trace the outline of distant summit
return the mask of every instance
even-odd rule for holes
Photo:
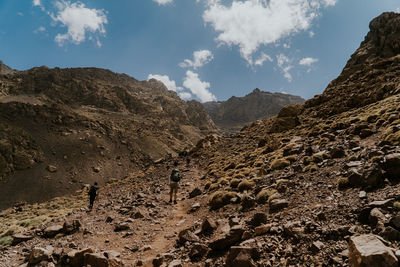
[[[243,97],[232,97],[226,101],[216,102],[207,102],[203,104],[210,116],[218,126],[224,127],[243,126],[244,124],[268,117],[276,115],[281,109],[283,107],[290,104],[302,104],[305,100],[301,97],[283,93],[273,93],[261,91],[260,89],[256,88],[249,94]]]

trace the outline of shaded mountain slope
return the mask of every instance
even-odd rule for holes
[[[201,105],[194,101],[186,102],[181,100],[176,93],[169,91],[159,80],[140,81],[123,74],[117,74],[107,70],[92,68],[65,69],[41,67],[23,71],[17,71],[0,75],[0,126],[5,130],[0,133],[0,175],[2,182],[0,189],[0,208],[8,207],[16,201],[41,201],[80,189],[83,184],[97,180],[102,184],[110,179],[124,177],[130,169],[140,168],[171,153],[176,154],[187,146],[191,146],[203,136],[215,130],[215,126]]]

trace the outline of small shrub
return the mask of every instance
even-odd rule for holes
[[[282,159],[276,159],[273,161],[272,161],[271,165],[271,169],[275,170],[279,170],[284,168],[290,165],[290,162],[288,160],[284,159],[280,158]]]
[[[225,178],[223,178],[219,180],[219,184],[222,185],[228,185],[229,184],[229,180]]]
[[[254,186],[254,183],[251,182],[247,180],[244,180],[240,182],[238,186],[239,191],[242,192],[247,190],[251,190]]]
[[[28,227],[35,226],[42,224],[42,221],[38,219],[34,219],[30,220],[26,220],[22,221],[19,225],[26,228]]]
[[[274,189],[263,189],[256,195],[256,199],[257,203],[262,204],[266,203],[270,197],[271,196],[276,193],[276,190]]]
[[[0,246],[4,246],[3,247],[7,246],[11,246],[12,244],[13,239],[12,236],[4,236],[0,238]]]
[[[337,182],[338,188],[339,190],[343,190],[349,187],[350,183],[349,185],[349,181],[348,178],[344,177],[340,177],[342,178],[339,178]]]
[[[281,194],[280,194],[277,192],[273,193],[273,194],[269,196],[268,201],[269,202],[270,202],[275,199],[280,199],[282,197]]]
[[[306,167],[308,165],[312,162],[312,158],[309,156],[305,156],[303,159],[303,163]]]
[[[314,164],[309,164],[311,165],[306,166],[303,171],[306,172],[316,172],[318,170],[318,166]]]
[[[296,161],[296,155],[291,155],[287,157],[286,156],[286,160],[290,161],[292,163]]]
[[[219,188],[219,184],[217,183],[212,183],[209,188],[210,191],[213,191]]]
[[[233,178],[230,183],[230,186],[233,188],[237,188],[239,184],[241,181],[240,179],[234,178]]]

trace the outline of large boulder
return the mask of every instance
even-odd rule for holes
[[[29,255],[29,261],[28,259],[29,264],[33,265],[41,262],[42,261],[46,261],[50,259],[52,254],[54,250],[54,248],[50,246],[49,246],[45,248],[38,247],[34,247],[31,251]]]
[[[364,235],[351,237],[349,243],[349,265],[352,267],[364,267],[368,266],[381,267],[398,267],[398,261],[396,257],[391,248],[385,246],[381,240],[377,236],[370,234],[366,234]]]
[[[232,227],[228,233],[223,233],[219,235],[218,235],[211,240],[209,245],[211,249],[216,250],[225,250],[236,243],[240,241],[245,230],[244,229],[241,225],[236,225]]]
[[[389,179],[400,179],[400,153],[394,153],[385,156],[384,168]]]

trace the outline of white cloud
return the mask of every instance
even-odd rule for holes
[[[277,62],[278,66],[281,70],[282,71],[285,78],[290,82],[292,81],[292,74],[291,76],[290,71],[293,67],[291,64],[291,60],[286,56],[283,54],[279,54],[277,57]]]
[[[335,4],[337,0],[244,0],[242,1],[234,0],[230,6],[225,6],[218,0],[209,0],[207,9],[203,15],[204,22],[211,24],[215,31],[219,33],[216,39],[220,44],[233,45],[237,45],[243,58],[251,65],[254,64],[252,55],[256,51],[263,45],[273,44],[279,40],[283,39],[310,28],[313,20],[319,15],[319,10],[323,7],[331,6]]]
[[[315,34],[313,31],[309,31],[309,35],[311,39]]]
[[[160,5],[165,5],[173,2],[173,0],[153,0],[153,1],[158,3]]]
[[[46,28],[42,26],[33,31],[35,34],[42,32],[45,32],[46,30]]]
[[[41,0],[33,0],[32,4],[33,2],[33,6],[41,6]]]
[[[179,95],[181,99],[186,100],[190,99],[192,96],[189,92],[182,92],[177,95]]]
[[[255,60],[254,65],[258,66],[262,66],[265,61],[267,60],[271,62],[273,62],[273,59],[268,55],[262,52],[260,57],[259,58]]]
[[[395,12],[398,13],[400,13],[400,7],[398,8],[396,8]]]
[[[161,75],[155,74],[156,75],[150,74],[148,76],[148,80],[153,79],[155,79],[162,82],[168,89],[176,92],[180,92],[184,89],[181,87],[179,87],[177,86],[175,81],[174,80],[170,80],[169,76],[165,75]]]
[[[193,61],[188,59],[185,59],[184,62],[179,63],[179,66],[183,68],[193,67],[195,69],[199,68],[213,60],[213,55],[211,51],[207,50],[198,50],[193,53]]]
[[[60,22],[64,26],[68,28],[67,33],[63,34],[58,34],[55,38],[56,42],[61,46],[66,42],[69,41],[75,44],[79,44],[86,40],[86,34],[92,34],[94,37],[97,32],[101,35],[105,35],[106,31],[105,30],[104,25],[108,23],[105,10],[95,9],[90,9],[86,7],[83,3],[72,3],[68,1],[64,1],[60,2],[56,2],[56,5],[59,10],[57,15],[51,15],[54,22]],[[102,46],[97,36],[95,38],[97,46]]]
[[[210,85],[211,84],[207,82],[203,82],[199,79],[198,74],[189,70],[186,72],[186,76],[184,80],[183,86],[188,89],[195,95],[199,98],[201,102],[214,101],[216,100],[216,97],[209,91]]]
[[[318,59],[316,58],[306,57],[308,58],[304,58],[299,61],[299,64],[305,66],[310,66],[314,63],[318,62]]]

